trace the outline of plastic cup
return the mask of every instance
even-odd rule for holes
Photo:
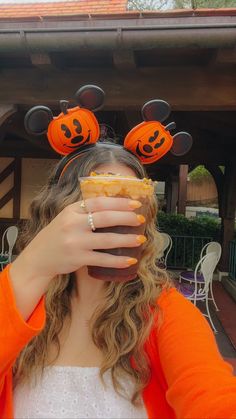
[[[106,197],[123,197],[140,201],[143,205],[134,211],[138,214],[143,214],[146,218],[147,208],[153,195],[154,188],[152,181],[148,179],[138,179],[134,177],[129,177],[97,175],[81,178],[79,178],[82,195],[84,200],[95,197],[103,196]],[[130,248],[99,249],[98,251],[119,256],[126,256],[129,258],[136,258],[138,262],[137,263],[126,268],[107,268],[96,266],[88,266],[88,271],[89,275],[95,278],[106,281],[125,282],[136,278],[139,264],[142,255],[143,245],[139,245],[141,246]],[[123,234],[131,234],[140,235],[144,234],[146,225],[144,223],[138,226],[115,226],[104,228],[96,228],[95,233],[105,233],[109,232]]]

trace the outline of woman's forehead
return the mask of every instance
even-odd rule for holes
[[[96,167],[96,172],[99,173],[107,173],[117,175],[117,174],[127,176],[136,176],[135,172],[129,167],[123,164],[119,163],[105,163]]]

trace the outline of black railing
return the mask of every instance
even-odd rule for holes
[[[229,265],[229,274],[230,278],[236,281],[236,240],[230,242],[230,248]]]
[[[171,250],[168,256],[167,264],[168,268],[178,269],[179,268],[187,268],[194,269],[196,265],[199,260],[201,251],[204,245],[209,242],[212,241],[212,237],[180,236],[171,236],[173,241],[173,245]]]

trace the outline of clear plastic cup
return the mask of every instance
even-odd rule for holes
[[[83,199],[85,200],[89,198],[102,196],[107,197],[122,197],[129,198],[133,200],[137,200],[141,202],[142,206],[134,211],[138,214],[143,214],[146,218],[147,208],[154,191],[153,182],[148,179],[138,179],[134,177],[129,177],[98,175],[81,178],[79,178],[82,195]],[[100,249],[99,251],[119,256],[126,256],[130,258],[136,258],[138,262],[137,263],[126,268],[107,268],[96,266],[88,266],[88,271],[89,275],[95,278],[106,281],[126,282],[137,277],[137,272],[143,249],[143,244],[137,247],[129,248]],[[116,226],[104,228],[96,228],[95,233],[104,233],[109,232],[121,234],[131,234],[140,235],[144,234],[146,225],[144,223],[138,226]]]

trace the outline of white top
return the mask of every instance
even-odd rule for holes
[[[147,414],[143,404],[139,407],[134,407],[129,400],[127,400],[115,392],[112,383],[111,374],[108,370],[104,375],[104,380],[107,387],[104,387],[99,377],[99,367],[70,367],[54,366],[45,368],[42,378],[34,385],[19,383],[14,390],[14,419],[44,419],[103,418],[116,419],[120,418],[131,419],[147,418]],[[132,389],[132,382],[121,380],[129,394]]]

